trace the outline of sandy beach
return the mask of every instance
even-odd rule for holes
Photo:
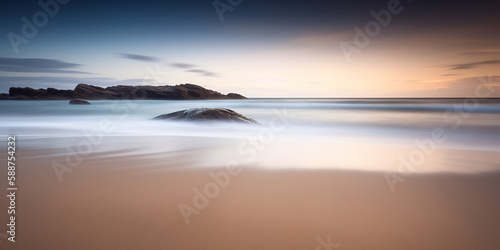
[[[115,157],[96,154],[87,157],[85,161],[59,183],[50,163],[54,158],[37,156],[44,152],[19,152],[18,186],[17,242],[1,249],[387,249],[495,249],[500,243],[500,200],[497,195],[500,188],[500,172],[477,174],[415,174],[399,185],[395,192],[391,192],[382,172],[327,170],[268,170],[245,165],[214,198],[208,198],[209,204],[191,217],[188,225],[179,208],[180,204],[193,205],[194,187],[202,191],[205,184],[214,182],[210,172],[225,171],[225,168],[193,168],[179,161],[177,165],[163,165],[147,157]],[[2,199],[1,207],[7,207],[6,199]],[[2,171],[0,178],[7,178]],[[331,245],[321,246],[322,241]]]

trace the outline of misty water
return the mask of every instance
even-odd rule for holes
[[[135,166],[150,171],[160,171],[164,168],[177,167],[209,167],[224,166],[233,162],[244,165],[267,168],[346,169],[377,171],[397,171],[402,162],[411,162],[414,171],[423,173],[444,172],[473,173],[500,169],[500,100],[450,99],[252,99],[248,100],[200,100],[178,101],[128,100],[114,101],[91,101],[92,105],[69,105],[67,101],[0,101],[0,133],[5,139],[7,135],[16,135],[19,141],[17,150],[25,157],[46,157],[63,161],[68,154],[80,154],[83,158],[99,156],[105,158],[132,156],[154,161]],[[155,116],[185,109],[201,107],[219,107],[228,108],[258,121],[260,125],[224,123],[196,123],[153,120]]]

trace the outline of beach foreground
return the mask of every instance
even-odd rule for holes
[[[2,242],[2,249],[338,249],[495,249],[500,243],[498,236],[500,229],[500,200],[497,195],[500,188],[500,172],[477,174],[414,174],[391,193],[382,172],[330,170],[269,170],[247,166],[242,167],[241,172],[231,178],[229,183],[197,214],[190,216],[188,225],[179,208],[180,203],[193,207],[194,187],[202,191],[205,184],[215,182],[209,173],[226,170],[223,168],[193,168],[180,161],[175,165],[159,168],[155,158],[91,155],[76,169],[65,177],[63,182],[58,182],[51,166],[52,157],[33,157],[47,153],[25,151],[19,153],[18,169],[17,242],[13,244]],[[1,207],[7,207],[6,199],[2,199]],[[6,178],[6,174],[2,172],[0,178]],[[324,247],[321,242],[330,244]]]

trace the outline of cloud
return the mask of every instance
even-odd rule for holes
[[[427,89],[408,92],[403,92],[399,93],[399,96],[412,97],[457,97],[461,98],[466,97],[475,97],[478,92],[482,95],[487,94],[489,88],[490,97],[495,98],[500,97],[500,76],[493,76],[489,76],[471,77],[452,80],[444,82],[440,88]]]
[[[70,70],[50,69],[44,68],[34,68],[26,67],[8,66],[4,66],[0,65],[0,71],[7,72],[14,72],[35,73],[66,73],[87,74],[94,74],[92,73],[84,72],[80,71]]]
[[[440,76],[451,76],[462,75],[460,74],[444,74],[442,75]]]
[[[483,65],[500,64],[500,60],[490,60],[486,61],[483,61],[470,63],[458,64],[451,65],[445,66],[451,70],[469,69],[478,67],[479,66]]]
[[[171,63],[173,64],[168,64],[173,67],[185,69],[186,68],[192,68],[196,66],[196,65],[184,63]]]
[[[185,72],[197,73],[201,74],[202,76],[215,77],[219,75],[217,73],[201,69],[190,69],[188,68],[192,68],[197,66],[193,64],[183,63],[171,63],[170,66],[182,69],[186,69]]]
[[[159,60],[159,59],[154,57],[143,55],[134,54],[122,53],[118,53],[121,57],[133,60],[135,60],[147,62],[158,62]]]
[[[0,57],[0,71],[7,72],[13,72],[36,73],[66,73],[89,74],[93,74],[91,73],[73,70],[66,70],[82,66],[81,64],[70,63],[58,60],[51,59],[35,58],[12,58]]]
[[[197,73],[199,73],[204,76],[214,77],[219,76],[216,73],[200,69],[193,69],[189,70],[185,70],[188,72]]]
[[[489,50],[483,50],[467,52],[459,54],[460,55],[495,55],[500,53],[500,50],[491,49]]]
[[[213,77],[217,77],[218,75],[217,73],[201,69],[188,69],[196,67],[196,65],[187,63],[172,63],[167,65],[182,69],[187,69],[184,71],[194,73],[198,73],[204,76]]]

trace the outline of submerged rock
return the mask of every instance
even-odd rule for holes
[[[223,108],[193,108],[191,109],[183,110],[167,114],[164,114],[156,117],[153,119],[169,120],[192,121],[223,121],[238,122],[252,124],[258,124],[255,120],[246,117],[232,110]]]
[[[70,100],[69,104],[78,105],[90,105],[90,103],[88,101],[80,99],[72,99],[74,100]]]

